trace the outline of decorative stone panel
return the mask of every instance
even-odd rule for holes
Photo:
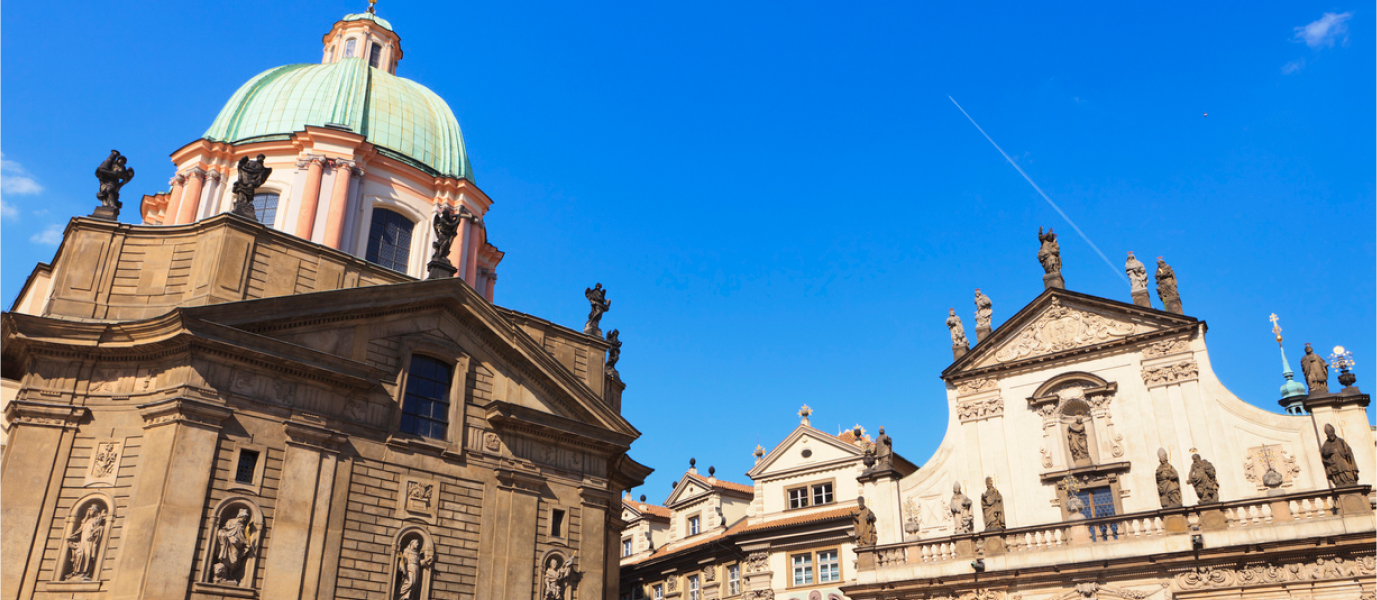
[[[1199,374],[1198,364],[1193,360],[1182,360],[1180,361],[1153,366],[1143,366],[1142,377],[1145,384],[1150,388],[1193,380],[1197,379]]]

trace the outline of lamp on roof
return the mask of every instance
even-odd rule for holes
[[[1356,377],[1350,370],[1355,364],[1351,351],[1347,351],[1343,346],[1335,346],[1329,360],[1331,366],[1340,369],[1340,374],[1338,379],[1341,384],[1345,386],[1345,391],[1353,387],[1356,382]]]

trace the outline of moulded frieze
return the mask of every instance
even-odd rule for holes
[[[1014,338],[996,351],[994,356],[997,362],[1010,362],[1110,341],[1134,334],[1134,325],[1061,305],[1058,299],[1054,297],[1048,309]]]
[[[1307,562],[1257,564],[1245,567],[1219,566],[1199,567],[1176,575],[1173,581],[1178,591],[1187,591],[1220,588],[1245,587],[1306,581],[1359,577],[1370,578],[1377,573],[1377,558],[1371,555],[1353,557],[1336,556],[1327,558],[1319,557]]]
[[[1182,360],[1175,362],[1154,366],[1144,366],[1142,373],[1143,383],[1150,388],[1198,379],[1199,369],[1196,360]]]
[[[959,419],[964,422],[979,420],[1002,415],[1004,410],[1004,403],[1002,397],[998,396],[990,396],[992,397],[962,399],[956,403],[956,411]]]
[[[995,389],[998,385],[997,380],[990,378],[977,378],[962,381],[958,381],[955,385],[959,394],[968,394]]]
[[[1144,357],[1151,358],[1155,358],[1189,351],[1189,340],[1183,337],[1172,339],[1151,342],[1145,345],[1142,352]]]
[[[209,426],[218,428],[223,420],[232,414],[232,410],[226,407],[186,398],[175,398],[138,406],[146,428],[175,423]]]
[[[13,400],[8,405],[5,413],[7,422],[11,425],[23,425],[70,428],[75,428],[88,413],[88,408],[77,406],[45,403],[21,400]]]

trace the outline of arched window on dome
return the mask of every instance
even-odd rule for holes
[[[372,212],[365,257],[368,261],[399,272],[407,273],[411,240],[414,224],[401,214],[382,208],[375,208]]]
[[[369,63],[371,67],[378,68],[380,63],[382,48],[378,43],[372,43],[370,47]]]
[[[346,41],[344,57],[345,58],[355,57],[356,44],[358,40],[351,38]]]
[[[256,217],[258,221],[271,227],[274,226],[276,217],[279,200],[279,194],[275,193],[257,193],[253,199],[253,206]]]

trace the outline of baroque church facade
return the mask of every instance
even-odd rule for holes
[[[140,226],[103,218],[73,218],[51,263],[38,265],[2,322],[6,430],[0,488],[4,527],[0,553],[0,594],[6,599],[153,599],[304,598],[589,600],[617,597],[621,495],[651,472],[626,454],[639,432],[621,416],[622,381],[614,366],[618,342],[602,338],[597,315],[580,331],[492,303],[500,252],[488,242],[482,219],[492,202],[475,184],[458,124],[445,102],[421,85],[396,76],[401,38],[373,11],[344,17],[325,36],[321,63],[272,68],[241,86],[202,137],[174,152],[171,190],[142,198]],[[255,189],[236,189],[231,180],[255,159],[268,169]],[[236,199],[252,201],[245,215],[231,213]]]
[[[1212,372],[1204,321],[1183,314],[1170,266],[1159,264],[1161,311],[1149,299],[1142,265],[1130,257],[1131,303],[1066,290],[1054,237],[1043,292],[996,328],[991,326],[992,303],[977,290],[977,344],[969,344],[960,318],[951,313],[954,362],[940,373],[946,384],[947,432],[930,459],[916,467],[899,457],[889,436],[831,435],[802,426],[768,455],[782,459],[784,486],[772,486],[768,459],[750,472],[762,511],[700,544],[666,543],[648,554],[637,536],[657,525],[646,516],[663,512],[662,529],[679,528],[678,489],[663,508],[626,500],[622,598],[775,600],[907,599],[924,600],[1243,599],[1372,600],[1377,583],[1374,436],[1366,412],[1371,398],[1359,390],[1341,355],[1325,362],[1307,348],[1301,385],[1282,351],[1281,412],[1262,410],[1233,395]],[[852,443],[851,464],[831,477],[816,477],[811,451]],[[815,478],[835,484],[837,514],[793,500]],[[753,521],[785,523],[787,533],[764,543],[749,534]],[[818,550],[836,546],[840,556],[826,555],[829,581],[822,585]],[[710,572],[721,581],[722,568],[740,586],[698,585]],[[1330,365],[1336,369],[1342,390],[1329,390]],[[799,447],[800,435],[827,443]]]

